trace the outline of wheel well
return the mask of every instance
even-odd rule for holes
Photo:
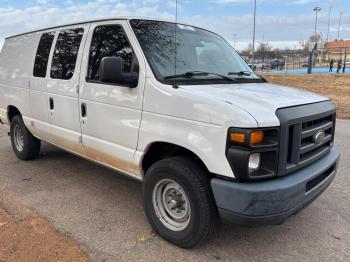
[[[13,106],[9,106],[8,109],[8,118],[9,122],[11,122],[14,116],[19,115],[21,115],[20,111],[15,107]]]
[[[155,162],[156,162],[163,159],[176,156],[181,156],[189,158],[193,160],[199,164],[204,170],[209,171],[203,162],[196,154],[189,150],[183,147],[174,144],[163,142],[155,142],[150,146],[145,155],[142,161],[142,168],[145,173],[151,165],[152,166]]]

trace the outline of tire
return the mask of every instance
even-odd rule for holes
[[[40,152],[41,142],[40,140],[34,137],[26,127],[21,116],[17,115],[12,118],[10,129],[10,134],[13,150],[18,158],[22,160],[31,160],[37,158]]]
[[[145,176],[143,187],[143,202],[145,213],[149,222],[158,235],[170,242],[182,248],[192,248],[201,245],[214,232],[219,221],[219,217],[207,174],[198,164],[191,160],[183,157],[175,157],[167,159],[161,160],[150,167]],[[176,215],[177,221],[173,220]],[[168,207],[167,210],[164,206]]]

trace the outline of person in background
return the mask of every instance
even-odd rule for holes
[[[337,69],[337,74],[339,74],[339,73],[342,68],[342,60],[340,59],[338,60]]]
[[[342,71],[344,75],[346,71],[346,60],[344,60],[343,65]]]
[[[332,60],[331,58],[329,65],[329,72],[333,72],[334,62],[333,58]]]

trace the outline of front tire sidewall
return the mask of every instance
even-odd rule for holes
[[[174,166],[170,168],[166,165],[157,165],[157,168],[151,167],[145,178],[143,195],[144,207],[147,218],[151,225],[158,234],[159,235],[168,241],[184,248],[190,248],[201,244],[206,237],[205,233],[210,225],[213,214],[208,214],[208,205],[205,192],[201,192],[201,187],[195,185],[196,181],[193,181],[193,177],[188,177],[179,173]],[[164,179],[171,179],[180,185],[186,194],[191,208],[191,213],[190,222],[184,230],[176,231],[171,230],[164,225],[158,217],[156,213],[155,208],[153,205],[152,196],[153,190],[157,183]]]

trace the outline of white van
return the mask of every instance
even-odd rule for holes
[[[196,27],[163,21],[131,18],[115,18],[67,25],[35,31],[7,38],[0,56],[0,118],[2,123],[10,126],[10,134],[14,152],[19,159],[32,160],[39,155],[41,141],[45,141],[72,153],[123,173],[143,182],[143,200],[145,213],[151,225],[161,237],[181,247],[189,248],[203,243],[213,231],[221,218],[243,225],[280,223],[310,203],[326,189],[335,176],[339,153],[333,146],[336,108],[327,98],[299,90],[270,84],[260,76],[256,75],[225,40],[212,32]]]

